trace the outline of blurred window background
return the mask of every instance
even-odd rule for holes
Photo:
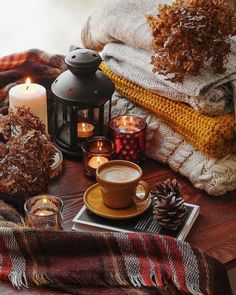
[[[80,35],[82,25],[93,10],[105,0],[0,0],[1,15],[0,20],[0,56],[20,51],[31,48],[38,48],[51,53],[59,53],[66,54],[69,50],[70,45],[81,46]]]

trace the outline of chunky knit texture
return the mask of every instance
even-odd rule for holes
[[[236,151],[235,128],[235,119],[233,114],[228,114],[215,117],[209,117],[199,113],[187,105],[183,103],[167,99],[149,91],[129,81],[113,72],[102,63],[101,68],[106,75],[115,83],[116,89],[120,94],[155,114],[158,117],[196,147],[201,152],[211,157],[220,158]]]
[[[222,79],[223,75],[215,75],[210,71],[206,71],[197,77],[191,78],[191,83],[189,83],[190,77],[183,83],[178,83],[174,84],[169,81],[165,81],[162,75],[156,73],[154,74],[152,70],[153,66],[148,62],[151,60],[152,52],[130,46],[126,44],[115,42],[106,44],[102,52],[102,57],[106,66],[114,72],[130,81],[150,91],[170,99],[187,103],[196,110],[206,115],[213,116],[225,114],[233,111],[233,96],[235,93],[232,83],[236,77],[233,73],[236,67],[236,54],[231,54],[226,68],[231,68],[228,73],[232,73],[224,75],[228,78]],[[205,88],[206,81],[209,82],[210,86]],[[219,80],[217,82],[215,77],[218,76]],[[194,90],[197,92],[193,95]],[[198,86],[202,84],[202,88]]]
[[[147,131],[146,152],[147,156],[151,158],[167,164],[175,171],[187,177],[195,187],[204,190],[211,195],[216,196],[224,194],[228,191],[236,190],[236,154],[230,154],[218,160],[210,158],[204,155],[166,124],[156,116],[142,108],[139,107],[134,103],[117,94],[113,95],[112,116],[124,115],[128,113],[137,115],[143,118],[147,123]]]

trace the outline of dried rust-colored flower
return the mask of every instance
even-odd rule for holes
[[[152,33],[152,45],[154,52],[151,62],[153,65],[153,71],[167,76],[167,80],[174,82],[182,82],[186,75],[195,75],[199,74],[201,70],[210,64],[213,69],[214,73],[223,73],[225,70],[224,65],[227,59],[230,49],[229,37],[236,33],[236,19],[234,15],[234,10],[227,0],[177,0],[169,5],[160,5],[157,16],[147,15],[146,18]]]
[[[0,195],[8,195],[26,198],[30,196],[41,192],[47,185],[50,179],[50,168],[53,162],[53,158],[55,153],[55,149],[49,137],[45,131],[45,127],[38,117],[31,114],[28,109],[23,108],[19,108],[17,112],[10,111],[7,116],[0,116],[0,132],[3,136],[0,142]]]

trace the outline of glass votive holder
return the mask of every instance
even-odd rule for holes
[[[26,225],[30,227],[42,229],[57,230],[63,230],[62,223],[62,219],[63,204],[62,200],[55,196],[51,195],[37,195],[27,200],[24,205],[25,217],[25,221]]]
[[[118,116],[111,119],[109,123],[109,127],[110,137],[114,139],[116,144],[116,152],[118,159],[128,160],[135,163],[139,163],[143,161],[145,157],[146,130],[147,126],[146,122],[141,118],[137,116],[133,115],[121,115],[123,116]]]
[[[109,161],[110,160],[114,159],[115,153],[115,145],[114,141],[105,137],[101,136],[96,136],[84,142],[81,146],[83,153],[83,165],[84,171],[87,176],[90,176],[95,177],[96,173],[96,169],[102,164]]]

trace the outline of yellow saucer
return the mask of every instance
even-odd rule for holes
[[[123,209],[113,209],[106,206],[103,202],[102,196],[99,184],[95,184],[88,188],[84,194],[83,199],[86,206],[90,211],[99,216],[111,219],[127,219],[135,217],[142,214],[143,213],[150,207],[151,203],[151,199],[149,198],[139,203],[133,203],[130,207]],[[138,192],[142,194],[142,191]],[[139,188],[141,189],[141,185]]]

